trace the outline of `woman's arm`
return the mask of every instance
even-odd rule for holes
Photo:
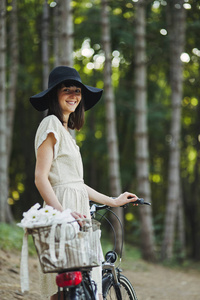
[[[126,192],[122,194],[116,198],[109,197],[105,195],[98,192],[90,187],[86,185],[85,186],[87,190],[88,194],[90,200],[101,204],[105,204],[111,207],[118,207],[126,204],[130,202],[136,201],[138,198],[136,195],[128,192]]]
[[[37,155],[35,173],[35,184],[38,190],[46,204],[51,206],[60,211],[63,211],[63,209],[55,194],[51,185],[48,178],[49,173],[53,159],[54,151],[54,146],[56,142],[56,140],[53,134],[54,133],[49,133],[45,141],[41,144],[37,151]]]
[[[53,133],[49,133],[51,134],[48,134],[47,138],[40,146],[37,151],[37,155],[35,173],[35,184],[38,190],[46,204],[51,206],[60,211],[64,211],[62,206],[58,200],[50,183],[48,178],[54,154],[54,146],[56,142],[56,140]],[[79,225],[82,226],[83,222],[78,219],[83,219],[86,217],[81,214],[77,212],[71,212],[71,215],[77,220],[78,220]]]

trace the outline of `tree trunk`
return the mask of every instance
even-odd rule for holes
[[[73,26],[72,11],[71,4],[71,0],[61,0],[61,26],[60,45],[60,64],[72,67],[73,65],[73,39],[74,31]]]
[[[161,256],[162,260],[167,259],[171,259],[173,254],[173,250],[175,231],[175,224],[177,213],[178,199],[180,195],[179,187],[180,173],[179,175],[180,165],[180,141],[181,119],[182,84],[183,79],[182,76],[182,65],[180,57],[184,49],[185,35],[185,10],[183,6],[185,0],[171,0],[168,4],[169,10],[167,15],[169,22],[169,27],[168,29],[170,41],[170,75],[171,97],[172,109],[171,128],[170,133],[171,137],[171,141],[169,149],[169,163],[168,180],[167,203],[165,218],[164,235],[162,246],[162,251]]]
[[[135,89],[136,111],[136,127],[135,131],[136,143],[136,164],[137,168],[138,196],[144,198],[146,202],[151,202],[151,190],[149,180],[149,166],[148,143],[147,116],[147,101],[146,72],[146,45],[145,41],[146,35],[146,1],[141,0],[136,3],[136,14],[135,37]],[[152,210],[150,206],[144,206],[140,207],[141,229],[141,236],[142,252],[143,258],[147,260],[154,261],[155,259],[154,240],[153,225],[152,214]]]
[[[107,1],[106,0],[102,0],[102,42],[105,55],[104,76],[104,94],[106,106],[106,116],[107,138],[108,149],[109,169],[109,175],[110,189],[111,195],[115,197],[120,195],[121,191],[120,170],[119,165],[118,142],[116,128],[116,123],[115,102],[113,89],[112,85],[111,46],[110,28],[109,21]],[[120,226],[118,221],[114,217],[113,219],[114,227],[116,231],[117,237],[117,247],[116,251],[119,252],[121,246],[122,234]],[[113,210],[118,216],[123,224],[123,208],[114,208]]]
[[[8,180],[7,147],[7,135],[6,112],[6,0],[1,0],[0,3],[0,222],[5,222],[6,220],[7,205],[8,191]]]
[[[49,67],[49,49],[48,45],[49,39],[49,8],[48,1],[46,0],[45,1],[43,5],[43,9],[42,26],[42,54],[43,72],[43,90],[47,89],[48,85]]]
[[[17,85],[18,65],[18,55],[19,51],[18,42],[18,34],[17,27],[18,29],[17,12],[17,0],[13,0],[12,3],[12,8],[10,18],[11,21],[10,24],[11,29],[9,34],[10,42],[10,60],[9,73],[10,77],[9,82],[8,101],[7,108],[7,147],[8,165],[9,165],[12,146],[13,128],[15,110],[16,90]]]
[[[59,62],[61,65],[65,65],[71,67],[73,67],[73,55],[74,35],[73,20],[71,4],[71,0],[61,0],[61,4],[60,8],[61,14],[61,31],[59,43],[60,47],[60,58]],[[75,138],[75,130],[70,130],[71,135]]]
[[[12,148],[13,128],[15,112],[16,94],[17,81],[18,69],[18,59],[19,51],[18,38],[18,34],[17,5],[17,0],[13,0],[12,3],[12,9],[10,13],[10,31],[9,35],[10,45],[10,57],[9,76],[10,76],[9,80],[9,84],[8,97],[6,113],[7,113],[7,164],[9,167],[10,163],[10,160]],[[10,223],[14,222],[13,221],[13,218],[11,210],[9,204],[7,207],[6,217],[6,221]],[[9,176],[8,178],[8,188],[9,186]]]
[[[42,26],[42,56],[43,74],[43,90],[47,89],[48,87],[49,66],[49,49],[48,45],[49,39],[49,7],[48,2],[49,1],[45,0],[43,6]],[[43,112],[43,116],[46,116],[47,112],[47,110]]]
[[[58,3],[53,9],[53,29],[54,27],[53,34],[53,51],[54,63],[54,67],[57,67],[59,64],[59,43],[60,37],[59,39],[60,33],[60,24],[59,19],[60,11],[59,13],[60,7]]]
[[[179,245],[178,249],[179,257],[181,261],[185,258],[186,251],[185,232],[184,214],[183,203],[183,198],[181,186],[180,179],[179,182],[179,191],[177,215],[177,219],[178,239]],[[179,176],[180,178],[180,173]]]

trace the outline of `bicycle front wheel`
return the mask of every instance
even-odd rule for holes
[[[133,287],[129,280],[124,276],[125,275],[120,274],[120,279],[119,277],[121,295],[121,299],[124,300],[137,300],[137,297]],[[111,279],[110,284],[107,284],[104,292],[105,298],[103,299],[110,300],[119,300],[119,294],[114,285],[112,280]]]

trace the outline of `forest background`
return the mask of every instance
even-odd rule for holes
[[[85,183],[103,193],[114,196],[119,192],[129,190],[153,204],[151,207],[128,207],[125,212],[121,209],[117,211],[124,222],[127,242],[140,247],[144,258],[149,260],[178,258],[180,262],[187,258],[200,260],[200,133],[199,72],[200,54],[199,21],[200,6],[199,1],[191,0],[146,1],[142,0],[89,1],[85,0],[77,1],[62,0],[58,1],[30,0],[23,1],[9,0],[2,0],[0,6],[0,151],[0,222],[14,222],[22,218],[22,213],[27,210],[34,204],[42,201],[34,185],[34,169],[35,165],[34,138],[38,125],[44,115],[34,110],[29,101],[29,97],[41,91],[47,87],[48,72],[55,66],[61,64],[73,66],[78,70],[84,83],[104,89],[103,99],[90,111],[86,112],[85,124],[82,130],[76,133],[76,139],[83,157]]]

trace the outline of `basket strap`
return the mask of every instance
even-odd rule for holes
[[[23,238],[23,242],[21,254],[20,271],[20,275],[21,289],[22,293],[29,290],[29,279],[28,262],[28,233],[26,229],[25,230]]]
[[[65,245],[66,233],[66,227],[69,226],[69,223],[62,223],[61,225],[60,234],[59,249],[58,258],[56,258],[55,242],[55,238],[56,228],[57,224],[53,224],[51,228],[50,235],[50,243],[49,248],[51,260],[56,263],[57,262],[61,262],[66,265]],[[75,227],[71,222],[70,227],[71,225],[74,231],[74,238],[76,235],[76,231]]]
[[[49,242],[50,244],[49,246],[50,256],[53,262],[56,262],[57,260],[55,253],[55,232],[57,224],[53,224],[51,228],[50,234],[50,238]]]
[[[69,225],[65,223],[64,222],[61,226],[60,240],[59,247],[59,254],[58,259],[59,261],[63,260],[64,265],[66,263],[65,248],[65,237],[66,225]]]

